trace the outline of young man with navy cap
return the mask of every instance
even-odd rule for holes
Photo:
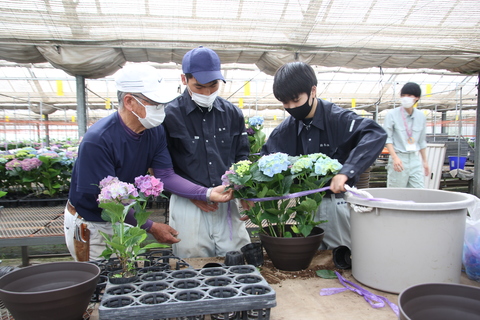
[[[247,159],[249,152],[249,144],[246,132],[243,114],[239,109],[218,95],[220,80],[225,82],[221,69],[220,59],[214,51],[205,47],[199,47],[186,53],[183,58],[181,79],[186,88],[183,94],[167,105],[166,118],[163,124],[166,130],[168,146],[176,173],[192,182],[210,188],[221,185],[221,176],[235,162]],[[229,251],[239,250],[243,246],[249,243],[250,239],[244,223],[240,217],[237,204],[233,201],[229,204],[206,201],[192,200],[173,194],[170,200],[170,225],[182,234],[182,242],[173,245],[174,254],[182,258],[197,257],[224,256]]]
[[[424,177],[429,175],[430,171],[426,154],[426,118],[424,114],[413,106],[419,102],[421,94],[421,88],[417,83],[409,82],[401,88],[401,107],[393,109],[387,113],[384,123],[384,127],[388,135],[386,146],[390,154],[387,169],[387,187],[408,188],[424,188]]]
[[[164,129],[160,124],[164,121],[164,105],[173,98],[174,91],[166,89],[158,71],[154,67],[140,64],[127,65],[116,74],[117,95],[119,104],[118,111],[98,121],[89,128],[81,142],[77,159],[73,168],[69,198],[65,211],[64,229],[67,247],[76,261],[98,260],[105,247],[105,241],[99,231],[109,234],[113,232],[111,224],[104,221],[101,217],[102,209],[98,207],[99,181],[108,176],[114,176],[127,183],[134,183],[135,177],[146,174],[151,167],[154,175],[162,180],[167,191],[198,200],[227,201],[232,200],[232,195],[224,191],[223,187],[212,189],[197,185],[175,174],[167,147]],[[157,241],[167,243],[176,243],[178,232],[170,226],[149,220],[141,227],[154,236]],[[136,226],[132,211],[127,216],[126,222]],[[80,231],[83,236],[79,237]]]

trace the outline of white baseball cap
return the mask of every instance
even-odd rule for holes
[[[158,103],[168,103],[179,95],[177,92],[172,86],[168,86],[162,78],[159,71],[155,68],[149,65],[143,64],[130,64],[125,66],[116,73],[115,76],[116,87],[118,91],[129,93],[140,93],[142,94],[151,100]]]

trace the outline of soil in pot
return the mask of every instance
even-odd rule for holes
[[[110,283],[115,284],[125,284],[134,282],[139,279],[137,272],[132,272],[130,273],[126,276],[121,276],[121,270],[115,270],[117,271],[113,271],[108,274],[108,279]]]
[[[259,235],[261,242],[273,264],[278,269],[286,271],[296,271],[308,268],[324,237],[324,230],[318,227],[314,227],[311,233],[308,237],[299,237],[285,238],[273,237],[262,232]],[[287,231],[291,231],[291,227],[287,225]],[[263,230],[268,233],[268,228],[264,228]]]

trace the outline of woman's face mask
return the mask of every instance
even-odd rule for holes
[[[138,103],[142,105],[146,110],[146,114],[145,118],[139,117],[136,113],[132,111],[133,114],[137,117],[140,122],[146,129],[150,129],[159,126],[163,121],[165,117],[165,104],[151,105],[144,105],[136,96],[132,95]]]

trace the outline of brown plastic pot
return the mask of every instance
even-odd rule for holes
[[[400,293],[399,298],[400,320],[424,319],[447,320],[455,319],[468,320],[479,319],[480,311],[480,288],[471,286],[447,283],[425,283],[412,286]]]
[[[94,264],[83,262],[53,262],[22,268],[7,274],[0,279],[0,298],[15,320],[75,320],[83,319],[83,315],[87,308],[96,287],[100,273],[100,268]]]
[[[264,233],[259,233],[260,240],[274,266],[278,269],[286,271],[296,271],[308,268],[324,237],[324,230],[318,227],[314,227],[311,233],[308,237],[294,237],[290,238],[278,237],[273,237]],[[263,228],[264,232],[268,232],[268,228]],[[290,226],[287,226],[287,231],[291,231]]]

